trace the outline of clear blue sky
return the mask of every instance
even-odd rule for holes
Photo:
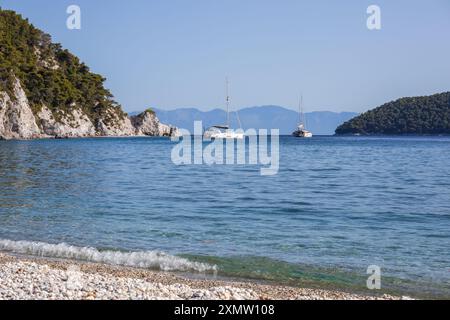
[[[251,0],[70,0],[0,0],[0,5],[5,9],[13,9],[25,16],[37,27],[51,34],[54,40],[75,53],[95,71],[108,79],[106,84],[126,111],[141,110],[150,106],[168,109],[179,107],[196,107],[205,110],[223,106],[224,79],[227,74],[230,78],[234,107],[273,104],[296,108],[299,91],[303,92],[307,111],[322,110],[361,112],[398,97],[430,94],[450,90],[450,0],[342,0],[279,1]],[[66,28],[66,7],[71,4],[80,5],[82,12],[82,30],[72,32]],[[382,12],[382,30],[370,32],[366,27],[366,9],[371,4],[380,5]]]

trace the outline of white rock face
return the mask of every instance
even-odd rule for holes
[[[20,85],[20,82],[17,80],[14,85],[14,90],[13,90],[15,97],[11,97],[5,92],[0,92],[0,137],[7,139],[28,139],[39,138],[41,135],[41,131],[37,125],[32,111],[29,105],[28,100],[23,90]]]
[[[128,117],[120,118],[115,111],[110,109],[107,113],[105,117],[109,119],[108,124],[104,124],[107,122],[104,119],[100,120],[97,127],[98,135],[103,136],[132,136],[136,135],[136,130],[133,126],[130,119]]]
[[[38,121],[40,121],[42,132],[48,136],[63,137],[86,137],[95,136],[96,134],[95,126],[91,121],[81,110],[77,109],[72,110],[71,114],[61,116],[61,119],[57,122],[50,109],[49,110],[45,105],[38,114]]]
[[[98,119],[96,125],[77,105],[72,105],[72,109],[69,113],[53,114],[51,110],[46,106],[42,106],[41,110],[35,115],[34,115],[24,91],[21,86],[20,81],[16,79],[13,92],[15,96],[11,97],[5,92],[0,92],[0,139],[24,139],[47,138],[51,137],[64,138],[105,136],[169,136],[174,133],[177,129],[160,123],[159,120],[154,113],[147,112],[135,117],[121,117],[117,111],[112,108],[108,110],[102,119]]]
[[[132,122],[136,130],[136,135],[157,136],[171,136],[177,129],[164,124],[161,124],[159,120],[154,113],[149,111],[146,111],[141,114],[137,116],[132,117]]]

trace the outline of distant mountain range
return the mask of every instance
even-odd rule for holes
[[[252,128],[257,129],[279,129],[281,135],[290,134],[295,130],[299,120],[299,116],[297,112],[278,106],[261,106],[257,107],[251,107],[242,109],[238,112],[243,128],[246,129]],[[179,128],[183,128],[193,132],[193,127],[194,121],[202,121],[205,128],[212,126],[226,123],[226,110],[216,109],[204,112],[194,108],[182,108],[168,111],[159,109],[154,109],[161,122],[173,125]],[[345,111],[340,113],[325,111],[313,112],[305,114],[308,130],[310,130],[316,135],[333,135],[337,127],[359,114]],[[238,123],[236,114],[234,111],[230,116],[231,125],[238,128]],[[136,112],[130,115],[140,113]]]

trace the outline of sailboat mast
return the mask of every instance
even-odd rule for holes
[[[302,120],[301,117],[301,98],[299,99],[298,110],[298,122],[300,126]]]
[[[303,97],[301,94],[299,102],[299,124],[301,125],[305,124],[303,122]]]
[[[301,97],[301,110],[302,124],[304,128],[305,126],[305,117],[304,113],[303,100],[303,94]]]
[[[229,81],[227,76],[226,78],[226,100],[227,118],[227,125],[229,129],[230,127],[230,117],[229,112],[230,104],[229,87]]]

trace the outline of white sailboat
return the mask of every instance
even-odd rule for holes
[[[303,97],[301,97],[299,105],[299,124],[296,131],[293,132],[293,136],[301,138],[312,138],[313,136],[312,132],[308,131],[306,128],[306,120],[305,116],[303,112]]]
[[[226,80],[226,103],[227,121],[226,125],[216,125],[209,128],[204,132],[204,138],[207,139],[244,139],[244,134],[242,130],[239,130],[242,132],[237,132],[233,129],[231,129],[230,124],[230,105],[229,86],[228,77]],[[240,127],[240,120],[237,112],[236,113],[237,117]]]

